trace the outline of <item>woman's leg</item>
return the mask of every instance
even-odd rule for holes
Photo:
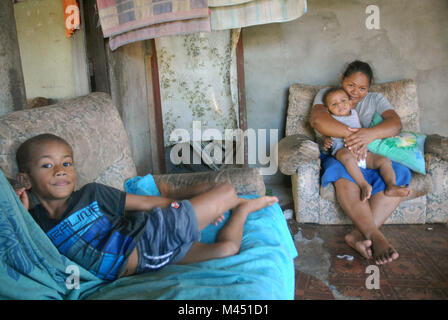
[[[370,200],[370,207],[372,211],[373,218],[378,228],[387,220],[403,199],[400,197],[393,197],[387,196],[383,190],[374,194]],[[396,180],[396,184],[405,186],[409,184],[412,178],[410,170],[404,166],[397,163],[392,163],[392,166],[395,172]],[[365,239],[361,232],[355,228],[351,233],[347,234],[345,238],[348,244],[354,248],[361,248],[360,252],[365,251],[362,247],[366,247],[364,245]],[[398,253],[394,253],[392,259],[398,258]],[[372,256],[367,247],[367,254]]]
[[[380,228],[391,215],[398,206],[403,199],[399,197],[392,197],[386,196],[382,190],[371,197],[370,202],[370,206],[372,213],[373,219],[377,227]],[[345,238],[349,245],[353,247],[359,251],[358,248],[363,251],[367,253],[367,255],[360,253],[367,258],[371,258],[371,253],[370,248],[366,247],[365,244],[366,240],[362,234],[358,229],[354,228]],[[398,253],[393,254],[393,259],[398,259]]]
[[[379,230],[374,220],[372,211],[370,206],[370,202],[364,202],[360,200],[360,188],[354,183],[345,179],[340,179],[334,183],[338,200],[342,208],[365,238],[366,240],[370,240],[372,245],[373,257],[377,264],[387,263],[399,257],[394,248],[392,248],[387,240]],[[361,254],[367,258],[370,248],[368,245],[370,241],[366,241],[364,250],[355,247]]]

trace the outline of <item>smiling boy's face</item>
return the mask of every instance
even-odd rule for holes
[[[23,184],[26,189],[32,189],[33,193],[38,197],[40,201],[44,200],[48,201],[61,200],[67,200],[75,188],[76,178],[73,162],[72,150],[69,146],[59,141],[47,141],[37,145],[32,146],[29,151],[31,156],[28,167],[29,169],[27,173],[21,173],[24,179]]]

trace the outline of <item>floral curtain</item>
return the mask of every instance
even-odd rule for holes
[[[236,46],[241,30],[226,30],[207,33],[199,33],[177,36],[159,38],[155,40],[158,60],[162,109],[165,141],[165,145],[171,145],[170,136],[174,129],[185,129],[193,138],[193,121],[200,121],[201,130],[218,129],[224,138],[224,129],[234,129],[238,127],[238,97],[236,67]]]

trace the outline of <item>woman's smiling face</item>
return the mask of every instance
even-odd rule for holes
[[[350,100],[354,106],[365,97],[368,91],[370,84],[369,78],[365,74],[361,72],[356,72],[342,79],[341,85],[349,95]]]

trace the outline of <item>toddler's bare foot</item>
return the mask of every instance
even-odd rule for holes
[[[376,264],[384,264],[392,261],[398,259],[399,255],[397,251],[391,246],[387,240],[382,234],[381,232],[377,231],[372,234],[373,259],[375,260]]]
[[[389,185],[391,186],[387,186],[384,193],[386,196],[393,197],[405,197],[409,195],[410,193],[410,189],[406,187],[403,187],[395,185]]]
[[[365,201],[370,198],[372,190],[372,186],[370,184],[366,183],[367,184],[360,185],[361,193],[361,201]]]
[[[355,250],[359,252],[363,257],[367,259],[371,259],[372,257],[372,252],[371,248],[372,242],[371,240],[366,240],[359,231],[355,230],[353,230],[353,231],[345,236],[345,240],[347,244]]]

